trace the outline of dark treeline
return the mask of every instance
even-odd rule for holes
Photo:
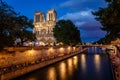
[[[109,43],[113,40],[118,39],[116,38],[120,38],[120,0],[105,0],[107,4],[107,7],[103,8],[99,8],[99,10],[94,12],[93,11],[93,16],[94,14],[96,18],[95,19],[99,21],[102,25],[101,29],[107,32],[106,36],[103,38],[102,38],[98,41],[96,42],[101,43],[108,44]]]
[[[34,27],[33,24],[33,20],[29,19],[25,16],[24,15],[20,15],[20,14],[14,11],[14,9],[5,2],[4,2],[1,0],[0,1],[0,49],[2,49],[7,46],[12,46],[14,45],[14,41],[18,38],[22,39],[21,40],[21,46],[23,42],[27,41],[31,41],[35,39],[35,38],[34,34],[30,31],[27,29],[30,28],[32,29]]]
[[[59,21],[58,21],[55,27],[56,28],[53,28],[54,35],[57,41],[57,43],[60,43],[61,42],[66,45],[73,45],[80,44],[81,43],[80,32],[77,27],[76,27],[72,21],[68,20],[61,20]]]

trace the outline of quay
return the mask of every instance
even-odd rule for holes
[[[115,47],[111,48],[113,49],[108,50],[109,55],[112,66],[113,70],[113,72],[115,80],[120,80],[120,54],[119,50]]]
[[[98,50],[99,53],[100,48],[105,54],[108,47],[108,51],[109,55],[113,70],[113,73],[115,80],[120,80],[120,56],[118,51],[114,45],[112,49],[110,45],[86,45],[80,46],[82,45],[74,47],[70,46],[59,46],[51,47],[23,47],[17,48],[19,47],[13,48],[15,47],[6,48],[4,52],[0,54],[0,80],[6,80],[13,79],[20,76],[25,74],[36,70],[47,66],[49,65],[63,60],[76,55],[85,51],[90,50],[88,49],[90,46],[94,54]]]
[[[16,52],[5,55],[7,54],[3,53],[2,57],[0,54],[0,61],[1,59],[0,64],[1,62],[0,68],[1,66],[0,71],[0,80],[7,80],[12,79],[25,74],[33,71],[44,67],[57,62],[65,59],[78,54],[84,51],[86,51],[87,48],[76,47],[72,47],[69,46],[65,47],[57,47],[53,48],[55,47],[40,48],[39,50],[37,47],[35,51],[34,49],[36,48],[30,48],[32,50],[29,50],[29,48],[24,49],[20,48],[22,49],[19,48],[19,49],[20,50],[11,48],[11,51],[15,50],[20,51],[26,51],[24,52]]]

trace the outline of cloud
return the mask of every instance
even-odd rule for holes
[[[93,39],[98,39],[104,37],[104,36],[106,33],[99,29],[101,28],[99,27],[103,27],[102,26],[99,22],[94,19],[94,17],[91,12],[94,11],[92,9],[88,9],[88,10],[81,11],[72,13],[68,13],[59,18],[59,19],[63,19],[68,20],[68,19],[73,21],[74,24],[79,28],[81,32],[81,36],[83,40],[84,41],[88,41],[86,39],[90,40]]]
[[[59,5],[59,7],[64,8],[68,8],[76,10],[79,10],[89,8],[95,9],[102,6],[105,6],[106,4],[104,0],[68,0],[64,2]]]
[[[81,3],[81,1],[82,1],[84,0],[78,1],[80,0],[73,1],[75,0],[69,0],[65,2],[61,4],[60,3],[60,7],[72,7]]]
[[[84,20],[83,19],[85,20],[85,17],[92,17],[92,18],[94,17],[90,15],[92,15],[91,12],[92,10],[90,8],[89,10],[81,11],[73,13],[68,13],[61,17],[59,18],[61,19],[65,18],[63,19],[70,19],[74,20],[82,18],[80,19]]]
[[[98,21],[95,20],[93,15],[92,15],[91,11],[94,11],[90,9],[89,10],[81,11],[73,13],[68,13],[65,15],[61,17],[60,18],[60,19],[64,19],[67,20],[68,19],[73,21],[78,28],[79,26],[79,29],[90,31],[96,30],[100,29],[101,25]]]

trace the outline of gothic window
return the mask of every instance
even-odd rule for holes
[[[44,16],[42,16],[42,20],[40,21],[44,21]]]
[[[50,19],[50,13],[49,15],[49,21]]]
[[[52,19],[52,12],[51,14],[51,21]]]
[[[40,15],[35,15],[35,22],[39,22],[40,20]]]

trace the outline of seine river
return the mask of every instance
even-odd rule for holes
[[[40,69],[27,74],[14,79],[15,80],[113,80],[112,70],[111,68],[109,59],[107,54],[106,53],[102,53],[101,49],[99,48],[97,48],[95,52],[91,51],[93,49],[91,48],[90,47],[86,53],[82,53],[80,54],[67,59],[51,65]]]

